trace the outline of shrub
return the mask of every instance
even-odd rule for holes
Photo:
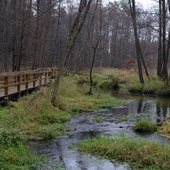
[[[159,132],[160,132],[161,135],[168,138],[169,140],[170,138],[170,122],[167,121],[163,123]]]
[[[133,125],[133,130],[139,132],[149,132],[149,133],[157,131],[158,129],[157,125],[154,124],[147,120],[139,120],[139,122],[138,120],[134,126]]]

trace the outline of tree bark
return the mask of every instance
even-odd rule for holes
[[[142,70],[141,57],[142,53],[141,55],[141,50],[139,42],[139,39],[137,31],[136,15],[136,13],[135,0],[129,0],[130,10],[132,18],[134,32],[135,38],[135,43],[137,56],[138,70],[139,79],[141,84],[145,84],[144,83],[143,75]]]
[[[59,87],[61,78],[62,78],[63,70],[65,62],[71,51],[81,29],[84,23],[91,5],[92,1],[93,0],[89,0],[87,3],[87,0],[81,0],[80,3],[78,11],[73,25],[70,32],[69,37],[67,41],[63,56],[62,57],[59,67],[58,74],[55,81],[55,85],[51,100],[51,102],[55,107],[58,91]]]
[[[163,14],[163,62],[162,75],[162,79],[166,82],[164,83],[168,84],[168,77],[167,62],[167,57],[169,57],[165,55],[167,54],[166,51],[166,5],[165,0],[162,1],[162,4],[163,8],[162,6]]]

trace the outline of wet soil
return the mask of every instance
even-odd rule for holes
[[[120,164],[106,160],[98,158],[92,156],[77,152],[75,149],[71,149],[70,146],[74,145],[84,139],[96,137],[98,135],[105,135],[112,136],[123,133],[128,135],[131,137],[135,137],[148,140],[151,140],[163,143],[170,144],[170,141],[164,138],[157,135],[156,133],[152,134],[141,134],[133,132],[132,127],[135,124],[137,117],[140,118],[144,116],[148,117],[155,123],[161,124],[164,120],[169,118],[170,114],[170,102],[167,102],[167,106],[161,104],[157,100],[142,98],[134,100],[128,105],[115,108],[108,110],[104,110],[96,112],[90,113],[83,113],[72,118],[71,122],[69,124],[70,134],[66,136],[61,136],[54,140],[48,141],[37,141],[31,143],[32,148],[35,153],[39,155],[44,155],[49,159],[49,164],[41,166],[37,169],[58,169],[50,167],[51,162],[63,165],[64,169],[69,170],[127,170],[131,168],[126,164]],[[101,123],[98,123],[93,117],[97,115],[104,116],[105,120]],[[120,118],[129,116],[128,115],[132,115],[130,119],[124,122],[120,122]],[[135,116],[139,114],[141,116]]]

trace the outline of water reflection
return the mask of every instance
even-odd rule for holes
[[[170,98],[156,97],[141,96],[129,95],[124,96],[124,95],[119,94],[115,95],[118,97],[125,98],[129,100],[134,100],[134,101],[131,105],[129,112],[133,113],[137,113],[139,114],[141,113],[146,114],[150,114],[151,119],[153,122],[154,123],[158,123],[156,124],[161,125],[164,120],[170,119]]]

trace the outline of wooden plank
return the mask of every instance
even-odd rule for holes
[[[0,74],[0,97],[4,97],[12,94],[19,93],[26,90],[27,91],[30,89],[45,85],[49,83],[50,83],[50,79],[56,69],[50,69],[46,68],[44,69],[40,69],[32,71],[21,72],[7,73]]]

